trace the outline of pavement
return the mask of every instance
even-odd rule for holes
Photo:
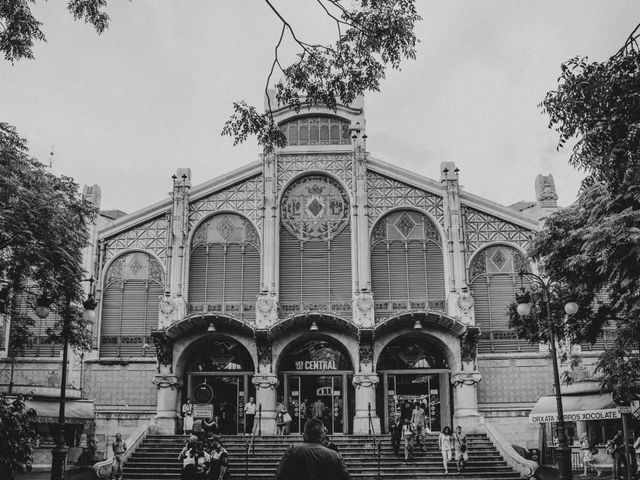
[[[65,480],[94,480],[96,479],[94,471],[90,468],[74,468],[66,472]],[[18,480],[51,480],[51,471],[33,471],[31,472],[25,472],[20,474],[15,478]]]

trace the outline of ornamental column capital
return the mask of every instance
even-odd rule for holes
[[[482,375],[477,371],[471,371],[467,372],[463,371],[457,373],[453,375],[451,379],[451,383],[456,387],[465,385],[470,386],[477,386],[482,379]]]
[[[377,374],[369,374],[367,375],[354,375],[352,382],[353,386],[357,389],[362,387],[367,388],[375,387],[379,382],[379,378]]]
[[[279,381],[277,376],[273,374],[257,374],[252,377],[252,384],[258,389],[262,388],[263,389],[271,389],[275,390],[279,385]]]

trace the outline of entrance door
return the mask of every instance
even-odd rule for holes
[[[244,432],[244,405],[247,398],[248,375],[230,375],[191,373],[188,377],[189,391],[196,407],[195,412],[208,410],[197,408],[199,405],[212,407],[207,411],[212,411],[221,434],[236,434]]]
[[[392,415],[400,415],[405,402],[409,402],[412,406],[417,402],[421,404],[425,411],[429,427],[433,431],[440,431],[442,426],[441,421],[441,398],[438,374],[430,375],[414,375],[416,374],[402,375],[395,374],[387,376],[387,426]]]
[[[347,384],[347,373],[337,375],[285,375],[285,396],[287,400],[288,410],[292,418],[290,429],[291,433],[302,433],[306,420],[313,418],[320,418],[331,434],[338,433],[348,433],[348,422],[344,422],[348,415],[346,388]]]

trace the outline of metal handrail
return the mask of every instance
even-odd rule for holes
[[[262,406],[260,402],[258,405],[258,435],[261,436],[261,429],[262,411]],[[254,430],[255,432],[255,427]]]
[[[371,404],[369,401],[368,406],[368,432],[371,437],[372,435],[373,447],[373,451],[377,465],[377,480],[380,480],[381,476],[381,441],[378,441],[376,435],[375,431],[375,427],[373,423],[371,411]]]

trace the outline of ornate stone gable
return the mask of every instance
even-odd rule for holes
[[[166,255],[167,245],[168,213],[127,230],[116,235],[105,239],[105,254],[104,261],[106,262],[124,250],[139,249],[153,253],[159,258],[164,260]]]
[[[468,252],[473,253],[487,243],[504,241],[515,244],[526,250],[529,246],[533,233],[534,232],[501,219],[466,206],[461,207],[464,225],[464,233],[467,246]]]
[[[277,155],[278,169],[277,179],[279,192],[290,179],[299,174],[308,171],[318,171],[331,173],[343,181],[349,189],[353,189],[352,166],[353,155],[350,153],[316,153],[312,154],[281,154]]]
[[[442,225],[444,224],[443,201],[442,197],[414,187],[372,171],[367,171],[367,178],[368,199],[369,211],[369,226],[371,227],[378,219],[382,215],[391,208],[404,206],[419,208],[431,214]]]
[[[242,182],[203,198],[197,200],[191,203],[189,209],[189,224],[190,228],[201,219],[210,214],[223,210],[228,210],[235,211],[246,216],[256,223],[256,225],[261,229],[261,214],[263,193],[262,174],[258,174]]]

